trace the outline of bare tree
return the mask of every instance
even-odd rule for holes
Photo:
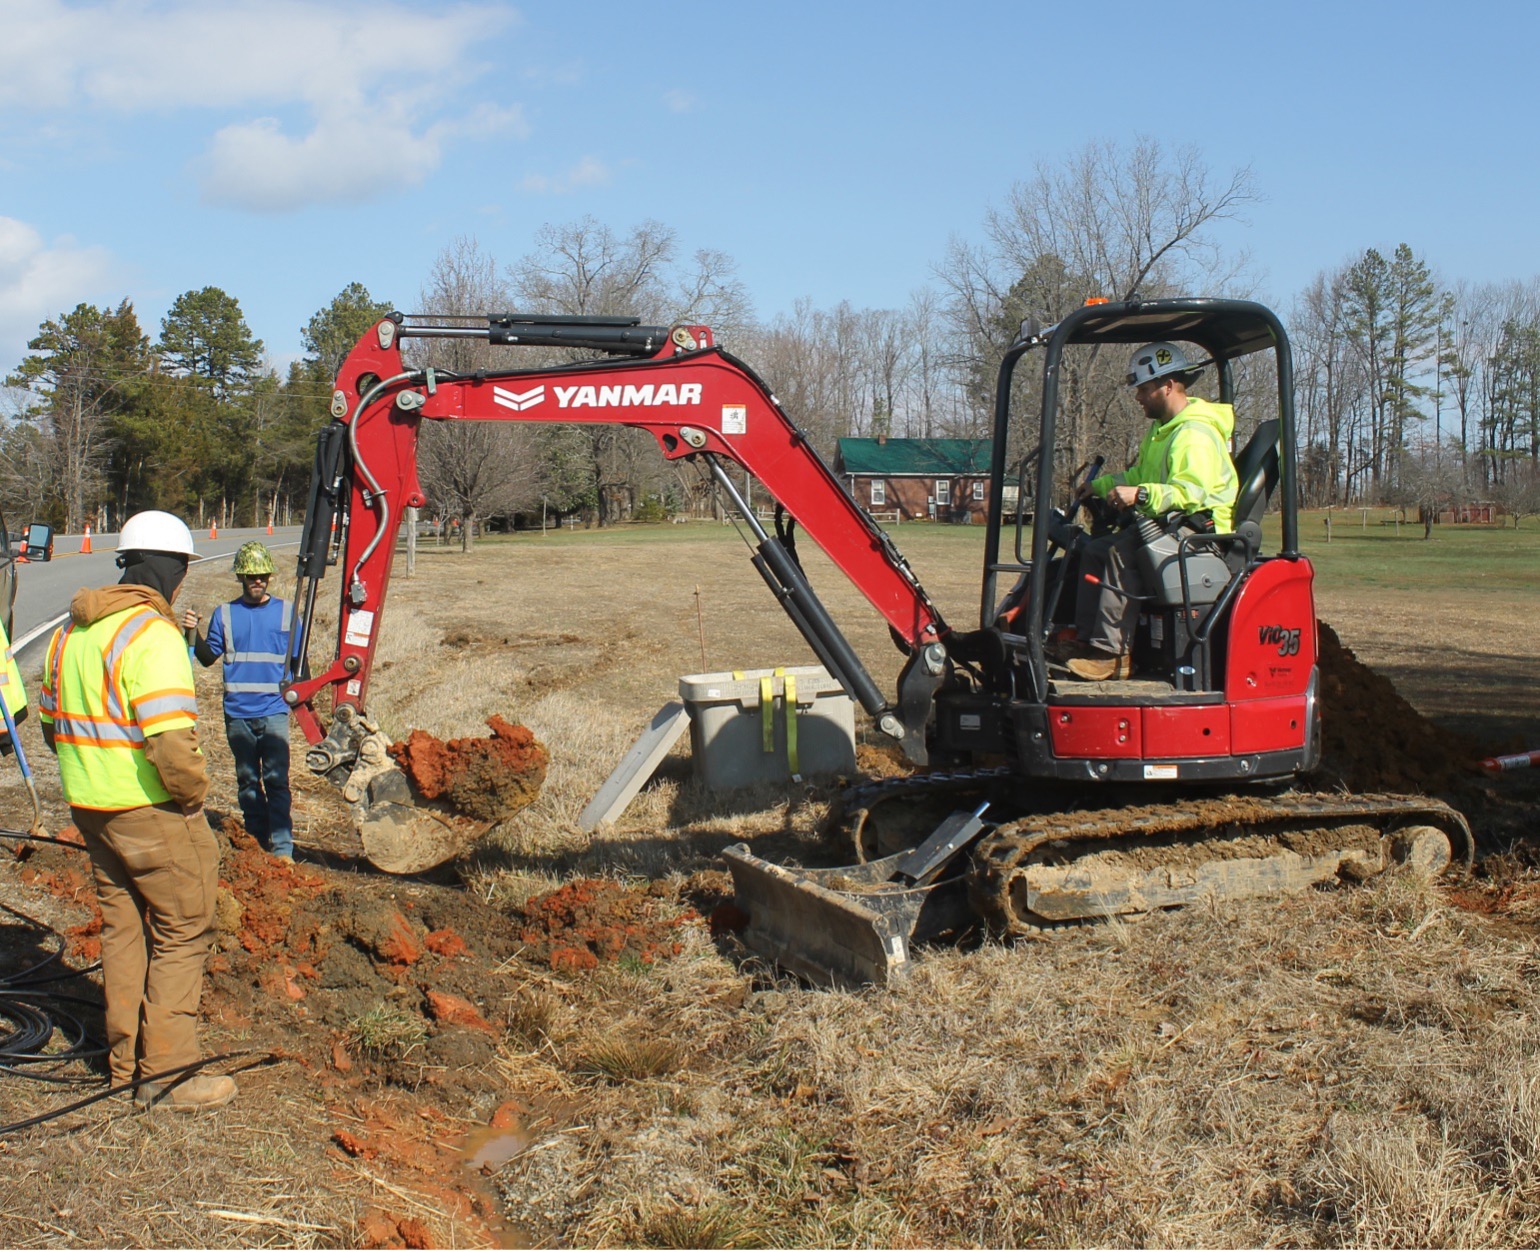
[[[1496,484],[1493,493],[1497,502],[1513,517],[1516,529],[1524,517],[1540,514],[1540,472],[1532,463],[1515,470],[1505,481]]]
[[[1059,165],[1040,164],[1033,177],[1014,186],[1003,207],[987,212],[982,247],[955,242],[938,275],[949,292],[949,309],[977,406],[988,404],[995,368],[1022,318],[1033,315],[1046,324],[1058,321],[1089,296],[1123,299],[1173,294],[1186,287],[1213,293],[1235,290],[1246,257],[1224,251],[1211,228],[1238,215],[1257,195],[1249,168],[1215,177],[1194,147],[1167,150],[1153,139],[1141,138],[1128,148],[1109,142],[1092,143]],[[1061,375],[1062,405],[1058,457],[1065,476],[1095,445],[1126,444],[1137,435],[1138,421],[1115,386],[1121,361],[1110,368],[1095,349],[1069,359]]]
[[[462,551],[470,551],[477,526],[488,516],[538,499],[531,431],[527,427],[494,422],[424,422],[419,441],[419,473],[430,502],[446,516],[460,517]],[[421,292],[422,307],[438,319],[476,319],[508,309],[509,297],[493,258],[482,251],[474,237],[458,237],[440,253]],[[489,345],[482,339],[410,340],[419,361],[455,374],[496,367]]]
[[[1368,393],[1362,358],[1351,346],[1347,333],[1346,266],[1331,272],[1320,272],[1296,302],[1291,330],[1295,360],[1296,409],[1301,425],[1300,446],[1304,459],[1301,488],[1306,503],[1329,504],[1341,493],[1344,504],[1353,475],[1350,442],[1347,437],[1354,413],[1363,409]]]
[[[1404,508],[1415,508],[1424,528],[1423,539],[1431,539],[1433,527],[1440,511],[1459,502],[1463,489],[1459,469],[1431,456],[1415,456],[1407,454],[1402,459],[1398,476],[1391,493],[1392,502]]]
[[[685,265],[678,263],[676,233],[656,221],[643,222],[623,237],[591,217],[566,225],[546,225],[536,234],[536,249],[508,268],[508,277],[521,312],[584,316],[636,316],[649,323],[666,324],[688,320],[709,324],[723,339],[743,332],[753,320],[747,291],[736,277],[731,259],[719,252],[699,249]],[[566,507],[588,507],[599,526],[624,516],[635,504],[638,493],[654,485],[662,493],[673,483],[651,448],[650,437],[618,426],[595,425],[541,433],[542,467],[546,489]],[[573,360],[573,354],[551,353],[550,361]]]

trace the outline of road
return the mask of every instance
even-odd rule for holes
[[[13,622],[14,646],[23,663],[35,659],[32,652],[44,646],[54,626],[62,622],[75,591],[82,587],[116,584],[120,574],[115,565],[116,534],[92,535],[92,553],[80,554],[81,537],[60,535],[56,539],[53,560],[43,563],[30,562],[16,567],[18,583]],[[206,532],[194,531],[195,562],[231,558],[240,545],[250,539],[260,539],[277,553],[298,548],[300,526],[276,528],[270,537],[264,528],[233,529],[219,532],[217,538],[209,538]]]

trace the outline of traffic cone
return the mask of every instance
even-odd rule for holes
[[[274,529],[272,521],[270,519],[266,527],[266,533],[269,537],[274,533]]]
[[[91,538],[91,527],[89,523],[85,524],[84,533],[80,550],[80,554],[90,554],[92,551]]]
[[[209,539],[217,539],[217,521],[211,521],[209,532]]]

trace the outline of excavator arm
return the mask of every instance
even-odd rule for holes
[[[319,583],[329,564],[341,571],[339,624],[334,655],[310,677],[287,674],[283,693],[310,744],[306,764],[339,784],[355,808],[369,857],[384,868],[420,869],[448,858],[473,835],[442,814],[420,815],[365,708],[371,671],[388,589],[395,538],[406,509],[427,503],[417,472],[417,443],[422,421],[506,421],[621,425],[651,433],[666,460],[699,459],[754,535],[753,563],[827,669],[914,761],[925,763],[925,721],[944,666],[945,623],[889,537],[854,500],[753,370],[720,349],[707,326],[648,327],[628,318],[489,317],[485,327],[411,325],[397,313],[377,323],[347,355],[338,373],[331,409],[334,420],[321,432],[299,560],[296,609],[309,632]],[[907,654],[895,702],[885,697],[811,588],[789,543],[765,531],[738,492],[726,466],[750,472],[882,614]],[[403,340],[474,336],[495,345],[561,347],[603,352],[605,356],[554,367],[454,373],[405,363]],[[315,704],[322,691],[331,691],[332,725],[323,726]],[[370,830],[388,829],[390,850],[370,851]],[[309,656],[309,638],[303,637],[295,655]]]

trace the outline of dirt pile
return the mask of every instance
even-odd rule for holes
[[[421,730],[413,730],[406,741],[393,744],[389,750],[418,793],[430,800],[443,799],[458,812],[483,821],[498,822],[513,816],[536,798],[545,779],[550,755],[529,729],[495,715],[488,720],[491,736],[453,739],[445,742]]]
[[[1321,773],[1357,792],[1447,792],[1471,781],[1470,763],[1484,754],[1474,743],[1429,721],[1401,697],[1390,680],[1361,663],[1327,623],[1319,623],[1323,751]]]
[[[560,971],[576,971],[595,968],[599,963],[629,958],[648,963],[680,953],[679,928],[699,918],[693,910],[679,910],[666,883],[656,882],[644,887],[630,888],[610,879],[579,879],[527,902],[522,910],[524,921],[519,937],[526,947],[524,955]]]

